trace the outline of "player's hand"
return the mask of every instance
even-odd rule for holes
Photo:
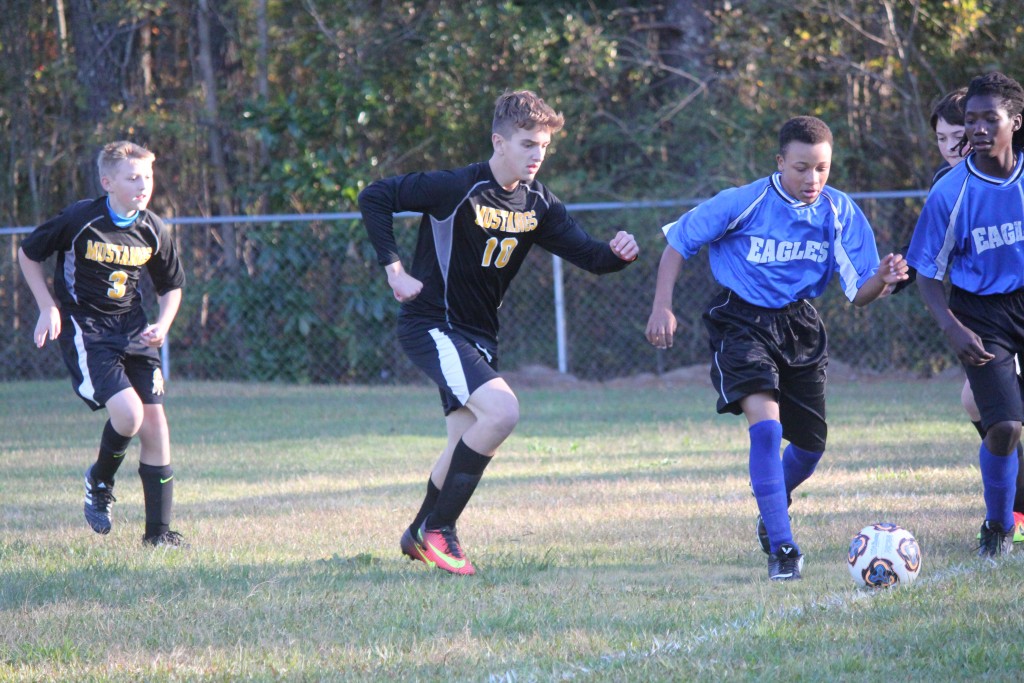
[[[633,235],[624,231],[619,231],[609,244],[614,254],[623,261],[631,262],[637,259],[639,252],[639,248]]]
[[[994,355],[987,351],[979,336],[959,322],[944,330],[948,340],[962,364],[978,367],[984,365],[994,359]]]
[[[896,254],[888,253],[881,261],[878,271],[886,285],[893,285],[908,278],[909,265],[901,254]]]
[[[59,309],[54,306],[50,306],[45,310],[41,311],[36,324],[33,336],[34,342],[38,348],[42,348],[48,338],[55,341],[61,332],[61,319]]]
[[[167,330],[158,324],[153,324],[146,327],[140,336],[143,343],[151,347],[161,347],[165,341]]]
[[[652,312],[649,318],[646,329],[646,338],[655,348],[663,349],[672,347],[674,334],[677,328],[677,319],[671,310],[667,308],[655,308]]]
[[[388,278],[388,282],[392,289],[395,299],[400,302],[407,302],[416,299],[422,290],[423,286],[422,282],[403,271],[395,274],[389,274]]]

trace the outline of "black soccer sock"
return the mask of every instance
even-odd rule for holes
[[[426,521],[428,529],[454,525],[474,492],[491,458],[472,450],[460,439],[453,452],[451,462],[443,485],[433,510],[429,515]]]
[[[143,488],[146,520],[145,527],[145,538],[151,538],[159,535],[169,530],[173,500],[173,471],[171,465],[161,466],[154,466],[140,463],[139,472]]]
[[[131,436],[123,436],[115,430],[109,419],[105,425],[101,439],[97,461],[92,467],[91,474],[94,479],[112,482],[117,471],[124,460],[125,455],[132,438]]]
[[[433,510],[436,504],[440,491],[430,478],[428,478],[427,491],[420,508],[409,528],[415,539],[417,533],[423,522]]]

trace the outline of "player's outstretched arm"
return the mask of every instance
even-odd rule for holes
[[[179,309],[182,298],[182,288],[175,288],[159,296],[158,301],[159,313],[156,321],[152,324],[147,326],[140,336],[142,340],[147,346],[158,347],[162,346]]]
[[[881,261],[876,273],[861,286],[853,300],[854,305],[864,306],[874,301],[888,293],[894,285],[908,278],[908,265],[902,255],[889,253]]]
[[[919,275],[917,281],[920,295],[961,362],[967,365],[980,366],[992,360],[994,356],[986,351],[979,336],[961,323],[948,307],[945,290],[941,281]]]
[[[37,347],[41,348],[47,339],[56,340],[61,330],[61,320],[60,313],[48,288],[42,264],[31,259],[19,248],[18,254],[19,262],[23,275],[33,294],[39,310],[39,316],[34,330],[33,339]]]
[[[609,244],[614,254],[623,261],[632,262],[638,258],[639,248],[633,235],[624,231],[619,231]]]
[[[660,261],[657,275],[655,295],[645,333],[648,341],[657,348],[664,349],[672,346],[674,334],[677,328],[677,321],[672,309],[674,287],[681,271],[683,259],[681,254],[671,246],[666,246]]]

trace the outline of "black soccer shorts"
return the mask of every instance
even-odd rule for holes
[[[950,309],[961,323],[980,337],[986,350],[995,355],[994,359],[979,367],[963,365],[979,411],[983,428],[987,429],[995,423],[1009,421],[1024,422],[1024,402],[1021,397],[1021,385],[1018,378],[1017,355],[1024,352],[1024,290],[996,295],[980,296],[954,286],[950,295]]]
[[[400,318],[398,328],[398,339],[409,360],[438,385],[442,405],[446,416],[465,405],[474,391],[487,382],[499,377],[497,344],[492,340],[461,330],[453,329],[448,323],[412,318]]]
[[[796,446],[812,452],[824,452],[827,438],[825,406],[826,371],[828,360],[826,331],[817,311],[809,302],[802,300],[777,309],[755,306],[727,290],[713,300],[703,315],[703,322],[709,334],[712,354],[711,379],[718,393],[717,409],[719,413],[743,414],[739,402],[748,395],[771,392],[779,403],[783,437]]]
[[[95,315],[62,313],[62,329],[58,341],[76,393],[94,411],[103,408],[108,399],[126,388],[133,388],[139,396],[143,404],[162,404],[164,400],[164,381],[158,349],[144,344],[140,337],[147,325],[145,314],[141,309],[121,315]]]

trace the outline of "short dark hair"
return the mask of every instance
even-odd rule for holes
[[[940,118],[953,125],[962,126],[964,122],[964,112],[966,101],[967,87],[961,87],[944,95],[936,102],[931,111],[930,120],[931,129],[935,131]]]
[[[564,126],[564,116],[545,103],[536,93],[528,90],[505,91],[496,99],[491,131],[509,139],[514,133],[516,128],[531,130],[538,126],[549,128],[553,134]]]
[[[779,153],[783,155],[791,142],[800,142],[813,145],[824,142],[833,145],[833,135],[827,124],[819,118],[811,116],[797,116],[786,121],[781,128],[779,134]]]

